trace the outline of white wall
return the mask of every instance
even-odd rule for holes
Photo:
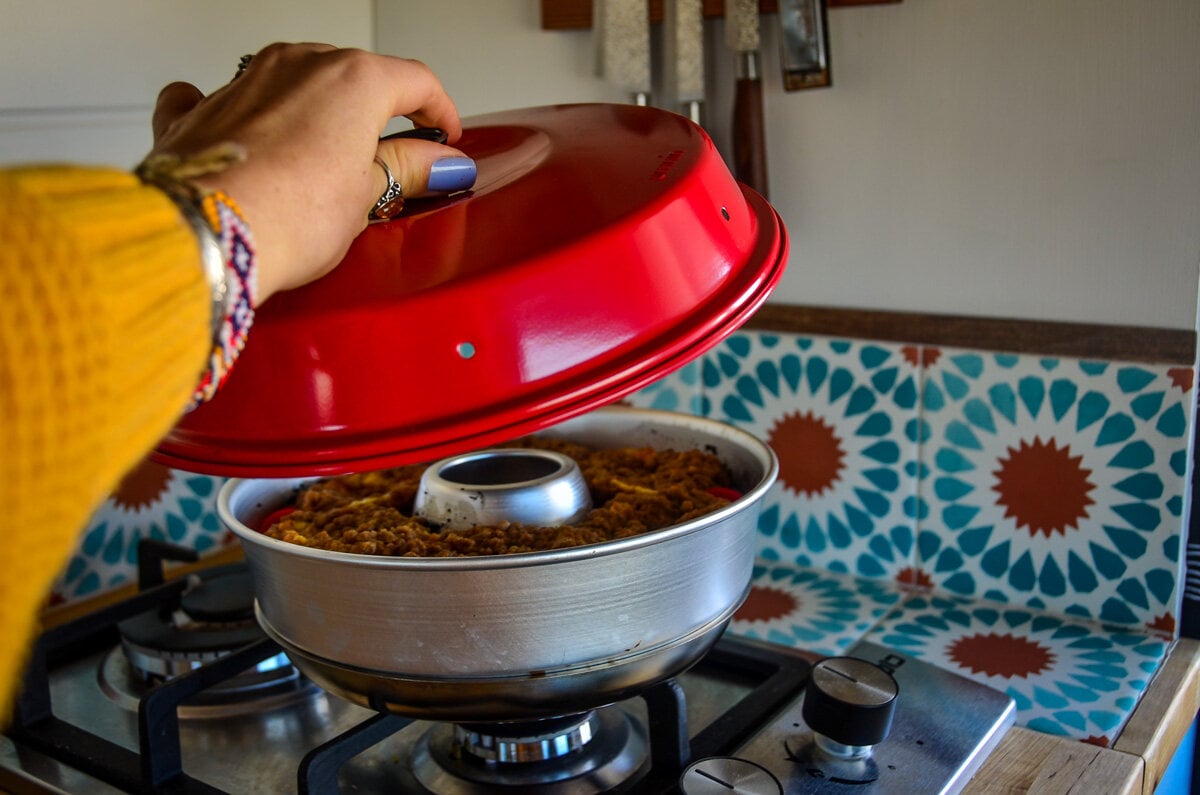
[[[795,303],[1194,328],[1200,255],[1200,3],[1195,0],[1025,0],[904,0],[899,4],[830,10],[834,87],[789,94],[780,85],[774,16],[764,17],[767,133],[771,199],[786,220],[792,237],[792,262],[775,299]],[[541,31],[538,0],[376,0],[378,50],[422,59],[436,69],[465,114],[557,102],[622,100],[621,94],[594,77],[591,31]],[[708,23],[710,96],[707,127],[726,153],[732,66],[720,47],[722,22]]]
[[[251,2],[229,0],[0,0],[0,162],[59,160],[134,166],[151,144],[149,121],[158,90],[168,82],[184,79],[209,92],[230,80],[241,56],[274,41],[324,41],[346,46],[371,47],[373,40],[373,8],[370,0],[255,0]]]
[[[904,0],[900,4],[831,10],[834,87],[820,91],[783,92],[775,55],[775,16],[764,17],[767,132],[772,200],[789,224],[792,260],[775,300],[814,304],[1194,328],[1200,251],[1200,3],[1195,0]],[[540,0],[257,0],[253,4],[228,0],[0,0],[0,162],[48,158],[133,165],[149,147],[149,116],[157,90],[169,80],[186,79],[209,91],[229,79],[239,56],[273,40],[320,40],[422,58],[437,70],[465,114],[558,102],[623,100],[622,93],[594,77],[591,31],[541,31]],[[707,22],[710,47],[709,131],[726,152],[731,91],[731,60],[720,50],[721,22]]]

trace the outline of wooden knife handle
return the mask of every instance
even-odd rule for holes
[[[741,78],[736,80],[733,119],[733,153],[735,177],[766,198],[768,193],[762,86],[759,79]]]

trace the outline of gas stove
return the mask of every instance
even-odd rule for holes
[[[307,793],[658,793],[948,793],[960,790],[1013,723],[1014,703],[1006,695],[873,643],[859,642],[842,657],[822,660],[790,648],[725,634],[693,668],[620,703],[583,713],[529,721],[444,725],[360,707],[321,690],[296,672],[276,644],[252,627],[251,595],[238,568],[223,567],[204,577],[155,583],[123,602],[49,631],[37,643],[13,724],[0,740],[0,790],[16,792]]]

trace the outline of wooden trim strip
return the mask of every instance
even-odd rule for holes
[[[771,303],[763,306],[745,325],[747,329],[863,339],[1089,359],[1194,365],[1196,351],[1196,332],[1185,329],[1010,319],[824,307]]]

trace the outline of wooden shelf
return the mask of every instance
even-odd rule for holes
[[[586,29],[592,26],[592,0],[541,0],[541,27],[546,30]],[[827,6],[831,8],[866,5],[895,4],[903,0],[827,0]],[[719,17],[724,15],[724,0],[703,0],[703,13],[705,17]],[[661,23],[663,16],[663,0],[649,0],[648,11],[651,23],[656,24]],[[760,13],[769,14],[776,13],[778,8],[777,0],[759,0]]]

